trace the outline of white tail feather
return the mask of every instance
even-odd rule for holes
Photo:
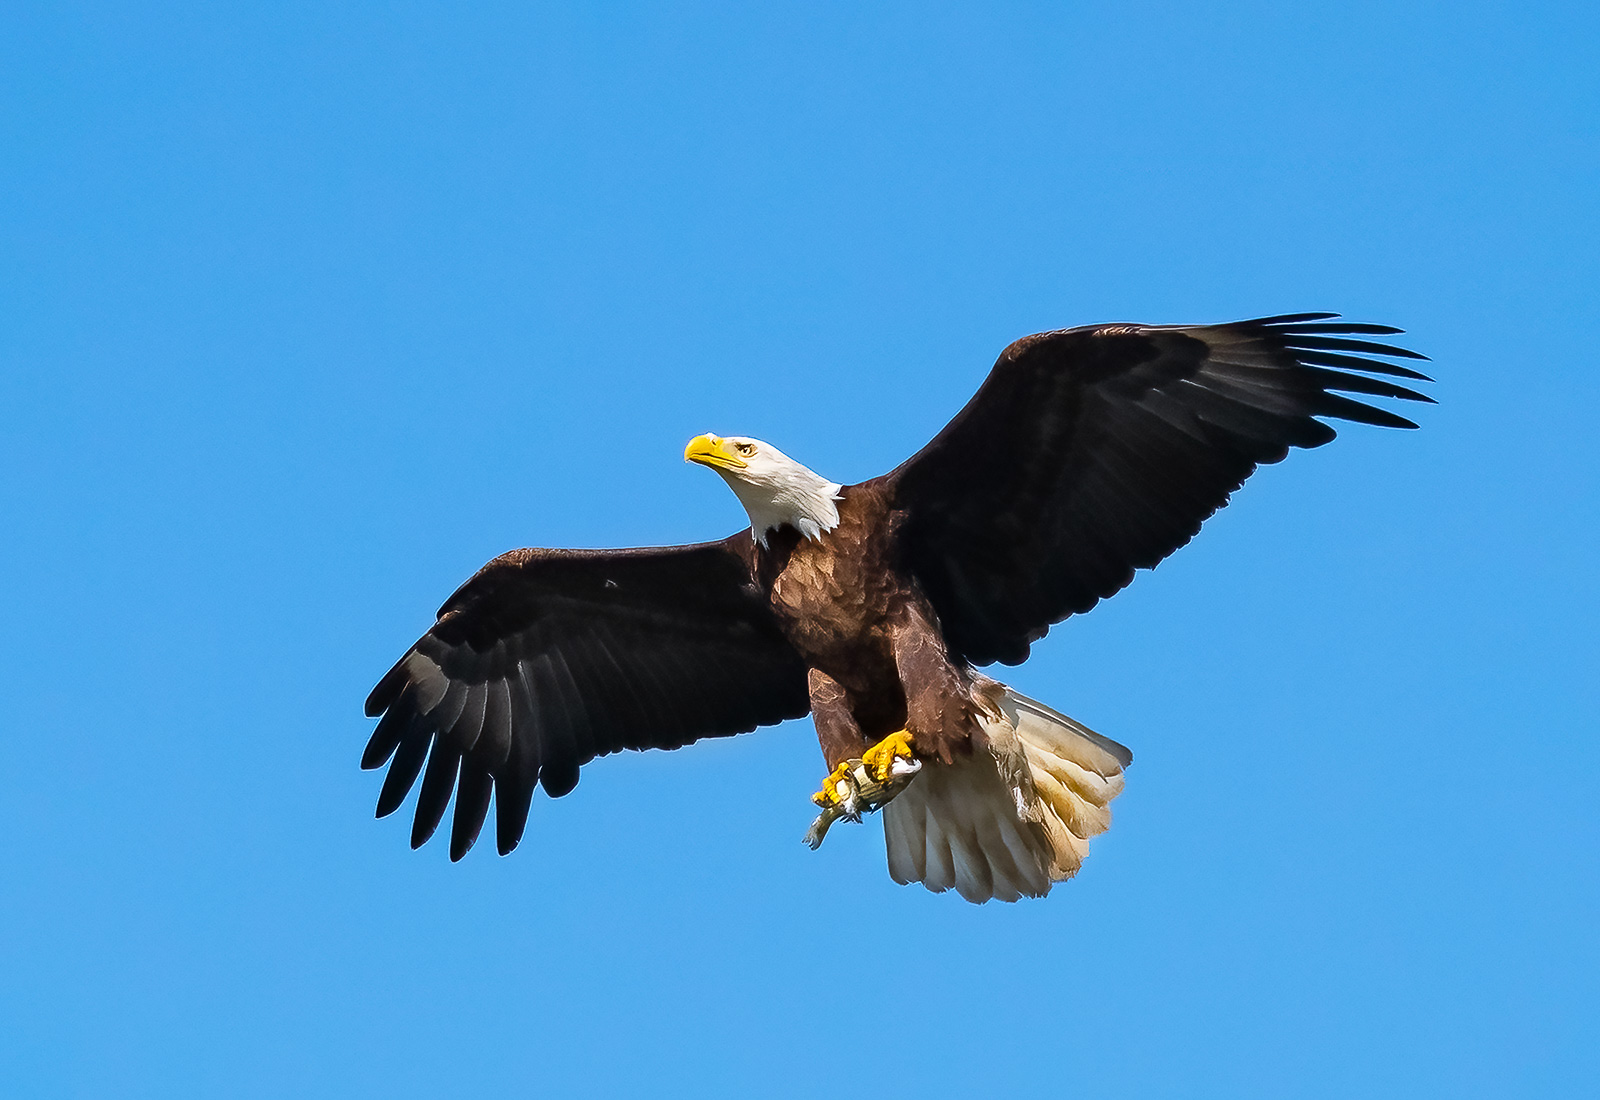
[[[1023,896],[1044,896],[1054,883],[1075,875],[1088,851],[1088,839],[1110,828],[1110,801],[1124,789],[1123,770],[1133,759],[1129,750],[1057,712],[994,681],[980,680],[979,690],[993,705],[994,713],[979,718],[988,745],[948,766],[932,762],[883,811],[890,877],[902,884],[920,882],[937,893],[954,887],[969,902],[1014,901]]]

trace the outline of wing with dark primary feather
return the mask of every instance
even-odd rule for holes
[[[904,553],[939,614],[948,645],[974,663],[1020,663],[1049,626],[1108,597],[1187,542],[1259,465],[1282,460],[1290,447],[1318,447],[1336,435],[1319,417],[1413,429],[1413,422],[1343,394],[1430,401],[1424,395],[1371,374],[1429,381],[1425,375],[1376,357],[1423,359],[1412,351],[1353,337],[1396,334],[1397,329],[1335,321],[1336,313],[1305,313],[1210,326],[1099,325],[1029,336],[1007,347],[974,397],[933,441],[884,479],[907,512]]]
[[[390,765],[378,802],[379,817],[396,811],[422,773],[412,835],[413,848],[433,835],[455,791],[450,858],[459,860],[475,842],[494,794],[499,852],[508,853],[522,836],[536,782],[554,797],[574,788],[581,764],[618,749],[677,748],[703,737],[731,735],[808,713],[806,667],[784,638],[749,573],[751,539],[748,530],[719,543],[631,550],[518,550],[490,562],[449,599],[434,625],[378,684],[365,704],[368,716],[383,715],[362,758],[364,769]]]

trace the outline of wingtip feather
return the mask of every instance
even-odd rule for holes
[[[377,717],[385,711],[404,688],[409,680],[406,670],[406,659],[410,654],[405,655],[380,680],[371,691],[364,704],[364,710],[367,717]]]
[[[1241,323],[1250,325],[1271,326],[1278,326],[1308,322],[1336,319],[1342,315],[1335,312],[1320,311],[1285,314],[1254,318]]]

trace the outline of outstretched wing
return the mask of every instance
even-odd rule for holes
[[[925,448],[884,478],[907,515],[903,552],[937,610],[950,648],[974,663],[1019,663],[1052,623],[1087,610],[1186,543],[1260,464],[1278,462],[1290,447],[1318,447],[1336,436],[1317,416],[1408,429],[1415,423],[1342,394],[1349,393],[1425,401],[1432,399],[1371,374],[1430,381],[1424,374],[1370,356],[1424,359],[1412,351],[1351,337],[1399,333],[1397,328],[1332,321],[1338,314],[1304,313],[1210,326],[1100,325],[1028,336],[1006,348],[976,395]]]
[[[436,623],[381,680],[366,702],[366,714],[382,717],[361,759],[363,768],[377,768],[392,760],[377,804],[378,817],[394,812],[423,772],[410,843],[416,848],[432,837],[455,790],[450,858],[459,860],[477,839],[494,792],[499,852],[512,851],[522,836],[536,782],[555,798],[575,787],[581,764],[623,748],[678,748],[700,738],[731,735],[808,713],[806,669],[783,635],[749,574],[751,539],[748,530],[716,544],[627,550],[516,550],[492,561],[457,591],[441,609]]]

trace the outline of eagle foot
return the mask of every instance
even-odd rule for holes
[[[819,790],[811,796],[812,801],[825,810],[840,809],[840,816],[851,816],[854,812],[858,784],[854,774],[854,767],[863,763],[858,759],[850,759],[838,765],[824,780]]]
[[[910,738],[903,730],[870,748],[861,758],[850,758],[835,768],[823,782],[822,789],[812,795],[812,801],[822,809],[805,836],[805,842],[813,849],[820,847],[827,831],[836,820],[844,819],[859,823],[863,815],[880,809],[902,792],[923,766],[912,754]]]
[[[871,777],[880,784],[888,785],[900,774],[914,774],[918,769],[911,736],[905,729],[891,734],[864,752],[861,758]]]

